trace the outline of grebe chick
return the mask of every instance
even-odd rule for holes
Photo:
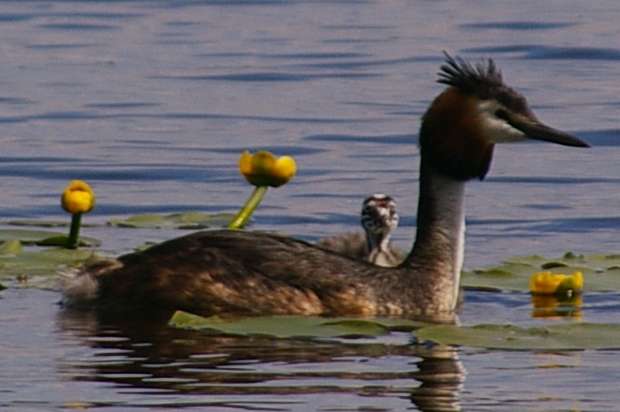
[[[354,232],[346,233],[325,238],[320,240],[317,245],[343,255],[360,260],[365,260],[378,266],[389,267],[397,266],[403,259],[399,251],[392,247],[390,242],[392,233],[398,225],[399,217],[396,211],[396,203],[393,198],[384,194],[373,194],[364,200],[361,211],[361,224],[365,234]]]
[[[419,189],[416,236],[413,247],[403,262],[395,268],[380,267],[335,253],[303,241],[269,233],[228,230],[201,231],[164,242],[141,252],[127,254],[118,258],[120,266],[93,274],[87,265],[73,281],[86,283],[89,277],[97,288],[91,295],[98,308],[128,311],[130,306],[144,306],[149,316],[157,310],[183,310],[207,316],[217,314],[262,315],[271,314],[340,316],[344,315],[377,316],[404,315],[414,318],[445,322],[454,322],[463,256],[465,220],[464,215],[464,188],[467,180],[484,178],[489,169],[495,144],[534,139],[570,146],[588,147],[583,141],[545,125],[533,114],[525,98],[503,82],[501,74],[492,60],[475,66],[446,54],[447,59],[440,69],[438,82],[448,86],[433,101],[423,117],[419,136],[420,158]]]

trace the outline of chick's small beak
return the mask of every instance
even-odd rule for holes
[[[541,140],[567,146],[580,147],[590,147],[589,144],[569,134],[545,125],[536,119],[522,114],[502,110],[498,115],[513,127],[519,130],[528,137],[535,140]]]

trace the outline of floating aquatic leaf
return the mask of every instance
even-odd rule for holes
[[[420,323],[406,320],[394,320],[342,318],[328,318],[305,316],[271,316],[249,317],[230,319],[214,316],[206,318],[178,310],[170,321],[171,325],[176,327],[203,330],[211,333],[249,336],[250,335],[264,335],[281,338],[304,337],[324,338],[331,337],[345,337],[378,336],[385,335],[391,330],[413,329],[419,327]]]
[[[58,246],[62,244],[62,238],[66,239],[66,235],[63,233],[48,231],[44,231],[21,229],[0,229],[0,241],[12,241],[17,240],[26,245],[53,246]],[[81,237],[80,242],[80,246],[96,246],[100,245],[100,241],[91,237]]]
[[[46,238],[54,236],[62,235],[62,233],[55,232],[49,231],[42,231],[19,229],[0,229],[0,241],[16,240],[20,240],[23,244],[33,244]]]
[[[235,215],[224,213],[210,214],[199,212],[186,212],[184,213],[177,213],[164,215],[156,214],[148,214],[131,216],[125,219],[113,219],[108,222],[109,225],[118,227],[133,228],[172,229],[197,229],[213,227],[225,227]]]
[[[566,267],[569,265],[563,262],[557,262],[553,261],[551,262],[547,262],[541,265],[541,268],[546,270],[548,269],[552,269],[562,267]]]
[[[604,254],[582,255],[568,252],[560,258],[548,259],[541,256],[528,256],[512,258],[500,265],[489,268],[463,272],[462,285],[467,289],[476,289],[496,291],[527,291],[529,279],[532,274],[544,270],[549,270],[553,272],[566,273],[582,272],[584,276],[584,291],[620,291],[620,254]]]
[[[463,272],[461,279],[461,283],[465,289],[475,289],[491,291],[513,290],[514,291],[528,291],[529,275],[538,269],[533,266],[525,268],[522,265],[516,266],[505,264],[501,267],[494,267],[486,269],[480,269],[472,271]]]
[[[57,235],[59,236],[54,236],[43,239],[40,241],[34,243],[38,246],[52,246],[65,247],[68,242],[68,236],[64,235]],[[77,247],[93,247],[98,246],[102,243],[98,240],[90,237],[84,237],[80,236],[78,240]]]
[[[17,240],[8,240],[0,243],[0,256],[15,256],[21,253],[22,249],[22,245],[21,241]]]
[[[574,322],[537,327],[520,327],[512,325],[497,325],[485,324],[466,327],[461,327],[450,325],[437,325],[420,328],[414,333],[419,340],[428,340],[443,344],[474,347],[480,347],[492,349],[527,350],[574,350],[597,349],[620,349],[620,324],[590,323],[580,323]]]
[[[58,272],[63,268],[76,265],[94,256],[92,251],[83,249],[45,248],[45,249],[30,251],[23,251],[16,255],[0,255],[0,279],[5,280],[17,280],[22,286],[43,287],[48,287],[55,286]]]
[[[14,226],[33,227],[44,227],[48,228],[57,227],[68,227],[70,224],[70,219],[57,221],[53,220],[24,219],[20,220],[14,220],[3,222],[8,225]],[[96,224],[88,223],[82,223],[82,227],[96,227]]]

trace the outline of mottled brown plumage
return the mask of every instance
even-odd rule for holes
[[[409,295],[399,286],[405,278],[412,277],[411,282],[415,284],[421,282],[405,268],[378,273],[376,266],[340,255],[303,241],[268,233],[220,230],[199,232],[165,242],[140,253],[129,254],[119,258],[120,265],[112,273],[99,277],[99,302],[104,303],[131,302],[137,304],[153,302],[159,306],[186,310],[207,315],[218,313],[252,314],[353,315],[382,315],[424,314],[419,301],[413,293]],[[421,287],[429,292],[427,306],[432,303],[433,289],[443,287],[442,276],[435,276]],[[383,292],[377,297],[375,289]]]
[[[320,239],[316,245],[336,253],[342,255],[358,260],[368,261],[369,253],[370,253],[366,236],[366,234],[361,232],[349,232],[345,233],[339,234]]]
[[[464,233],[464,181],[482,177],[488,172],[494,143],[534,138],[571,146],[588,146],[577,138],[543,125],[531,113],[524,98],[503,83],[498,70],[492,62],[474,67],[448,56],[446,65],[441,68],[440,81],[450,86],[433,101],[423,118],[420,134],[421,158],[416,240],[413,249],[402,263],[394,268],[379,267],[341,255],[302,241],[267,233],[221,230],[200,232],[170,240],[147,250],[122,256],[107,270],[84,268],[73,282],[98,286],[93,300],[100,308],[114,308],[126,311],[129,305],[147,306],[151,310],[169,310],[180,309],[205,315],[226,313],[237,314],[277,314],[382,316],[401,315],[438,321],[454,321],[463,255]]]

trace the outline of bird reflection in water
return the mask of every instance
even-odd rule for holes
[[[422,384],[411,391],[411,400],[421,411],[436,412],[461,411],[459,397],[465,378],[465,370],[459,359],[455,348],[443,345],[434,345],[426,348],[420,345],[416,349],[417,355],[422,359],[417,365],[419,370],[411,375]]]
[[[81,355],[76,358],[60,359],[58,365],[59,372],[70,380],[111,384],[123,407],[136,405],[131,397],[139,395],[143,405],[147,396],[149,405],[155,406],[160,400],[169,406],[172,399],[178,407],[217,407],[221,410],[284,410],[308,402],[312,407],[357,403],[363,407],[374,401],[380,406],[397,411],[411,402],[421,411],[460,411],[459,398],[465,374],[455,349],[449,347],[411,344],[410,334],[394,331],[389,344],[377,339],[343,339],[321,340],[220,336],[195,331],[172,328],[161,322],[105,317],[101,313],[61,310],[57,319],[59,332],[63,341],[79,346]]]

